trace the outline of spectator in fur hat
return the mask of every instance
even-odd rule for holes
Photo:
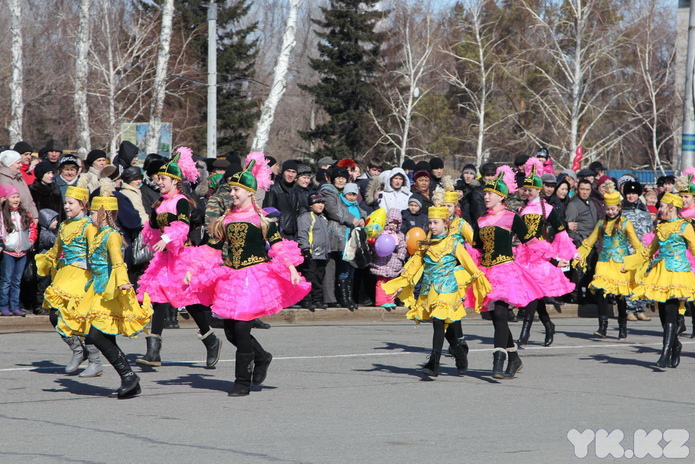
[[[414,173],[414,182],[411,186],[411,198],[416,198],[422,206],[422,211],[426,217],[429,207],[434,205],[431,199],[430,180],[430,172],[427,170],[419,170]]]

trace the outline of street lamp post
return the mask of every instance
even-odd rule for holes
[[[680,0],[679,5],[684,7],[686,3],[690,3],[687,55],[685,70],[685,88],[683,106],[683,116],[682,137],[680,169],[695,165],[695,115],[693,101],[693,75],[695,59],[695,9],[692,2],[687,2],[684,0]]]
[[[217,50],[216,46],[217,40],[217,6],[215,0],[211,0],[209,4],[207,17],[208,23],[208,68],[207,129],[207,158],[217,158],[217,58],[216,60]]]

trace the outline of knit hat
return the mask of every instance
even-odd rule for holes
[[[330,179],[332,183],[334,182],[336,178],[341,177],[345,178],[346,180],[349,179],[349,174],[346,168],[336,166],[332,168],[329,172]]]
[[[126,183],[129,183],[134,180],[138,179],[143,180],[144,176],[141,169],[136,166],[132,166],[125,169],[121,175],[121,179]]]
[[[658,213],[658,209],[653,205],[648,205],[647,208],[648,212],[652,214],[656,214]]]
[[[546,173],[541,176],[541,179],[544,185],[553,185],[557,183],[557,178],[554,174],[550,173]]]
[[[359,194],[359,189],[356,183],[347,183],[343,189],[343,194],[353,193],[355,194]]]
[[[480,171],[481,175],[483,176],[490,175],[494,175],[496,174],[497,166],[493,163],[486,163],[481,166]]]
[[[6,196],[6,188],[1,183],[0,185],[0,198],[5,198]]]
[[[628,181],[623,184],[623,194],[625,195],[633,193],[639,195],[641,195],[643,191],[642,187],[640,183],[636,181]]]
[[[33,147],[27,142],[25,141],[22,141],[18,142],[14,145],[13,150],[14,150],[21,154],[34,151]]]
[[[312,171],[310,167],[308,165],[304,164],[298,164],[297,175],[298,177],[307,175],[310,176],[312,175]]]
[[[408,201],[408,203],[415,203],[421,208],[422,208],[422,204],[420,200],[417,198],[413,196],[411,196]]]
[[[347,168],[355,167],[357,166],[356,162],[352,159],[348,158],[343,158],[337,162],[337,166]]]
[[[477,171],[475,165],[469,163],[464,166],[462,170],[462,173],[468,173],[477,174]]]
[[[415,162],[411,159],[407,159],[402,163],[401,168],[404,170],[414,171],[416,167],[416,166]]]
[[[577,175],[574,170],[570,169],[564,169],[561,174],[563,174],[567,177],[571,177],[575,182],[577,179]]]
[[[63,152],[63,148],[62,143],[55,139],[50,139],[42,150],[45,153],[52,151]]]
[[[291,170],[298,171],[298,166],[296,162],[292,160],[286,160],[282,165],[281,172],[286,172],[284,171]]]
[[[325,203],[325,199],[322,194],[318,193],[312,193],[308,198],[308,205],[312,205],[316,203]]]
[[[93,150],[88,153],[86,160],[86,165],[90,167],[93,163],[99,159],[103,158],[108,160],[108,157],[105,151],[101,150]]]
[[[277,164],[277,160],[273,157],[271,156],[265,155],[265,157],[268,163],[268,167],[271,167]],[[229,159],[230,163],[234,163],[233,162],[231,159],[230,161],[228,156],[228,161]]]
[[[227,159],[223,158],[217,158],[212,162],[212,166],[213,170],[216,169],[226,170],[226,169],[231,163]],[[241,164],[240,160],[239,159],[239,164]]]
[[[6,150],[0,153],[0,161],[5,167],[9,167],[13,164],[21,159],[21,154],[14,150]]]
[[[64,166],[69,165],[69,164],[74,165],[79,168],[80,164],[78,158],[72,155],[63,155],[60,159],[58,168],[59,170],[63,168]]]
[[[44,175],[49,172],[53,172],[55,168],[52,162],[46,161],[42,161],[36,165],[33,171],[37,182],[41,181]]]
[[[517,167],[521,167],[525,165],[526,164],[530,157],[526,155],[517,155],[514,160],[514,165]]]
[[[4,193],[5,198],[8,198],[14,194],[18,194],[19,196],[19,191],[15,186],[11,185],[5,185],[4,188],[5,192]]]
[[[430,168],[433,169],[443,169],[444,167],[444,161],[440,158],[436,157],[429,160]]]
[[[402,217],[401,212],[399,209],[395,208],[391,208],[387,210],[387,214],[386,223],[402,223]]]
[[[424,169],[422,169],[415,171],[415,173],[413,175],[413,180],[417,180],[420,177],[426,176],[426,177],[430,178],[431,176],[429,171]]]
[[[541,147],[537,152],[535,156],[538,158],[542,158],[545,160],[549,158],[549,154],[548,150],[544,147]]]
[[[604,175],[600,177],[597,183],[597,187],[601,187],[602,185],[608,181],[612,181],[612,179],[611,177],[607,175]]]

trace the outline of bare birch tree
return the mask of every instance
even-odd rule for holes
[[[254,151],[263,151],[268,139],[269,132],[274,118],[275,110],[286,89],[286,76],[288,69],[292,51],[296,43],[295,37],[296,33],[298,12],[303,0],[290,0],[290,12],[287,20],[285,32],[283,36],[281,51],[277,59],[277,63],[274,70],[274,77],[268,98],[265,101],[261,110],[261,116],[257,128],[256,134],[251,146]]]
[[[89,70],[89,64],[88,59],[90,36],[90,12],[91,0],[80,0],[79,19],[79,25],[76,44],[75,79],[74,106],[77,121],[76,128],[78,155],[84,159],[91,148],[90,137],[89,114],[89,109],[87,103],[87,81]]]
[[[417,16],[414,7],[402,4],[397,6],[392,16],[396,22],[395,27],[390,32],[394,40],[400,42],[399,51],[395,58],[400,64],[391,70],[384,70],[391,78],[380,91],[380,95],[388,109],[388,123],[379,120],[372,109],[370,114],[381,135],[381,140],[377,143],[384,143],[395,150],[399,166],[403,164],[410,150],[425,153],[425,150],[412,146],[412,125],[418,103],[433,89],[423,87],[423,81],[440,67],[431,61],[432,55],[438,45],[436,27],[429,11],[424,12],[422,17]]]
[[[153,99],[151,107],[150,121],[150,125],[146,140],[146,153],[157,153],[159,148],[159,141],[161,130],[162,116],[166,91],[166,85],[167,67],[170,55],[170,45],[172,33],[172,23],[174,7],[174,0],[164,0],[161,18],[161,28],[159,44],[159,49],[153,88]]]
[[[8,4],[11,16],[11,24],[10,31],[12,43],[12,75],[10,84],[11,102],[11,117],[9,127],[9,138],[12,145],[22,140],[24,103],[23,98],[23,53],[22,46],[23,42],[21,22],[22,20],[21,0],[8,0]]]
[[[446,51],[460,64],[453,70],[444,70],[444,77],[450,84],[461,91],[466,98],[458,106],[474,115],[476,157],[475,162],[478,167],[483,163],[486,151],[486,136],[491,129],[502,121],[489,122],[488,117],[488,107],[495,88],[495,74],[497,70],[497,63],[495,57],[495,48],[500,40],[496,30],[498,19],[487,20],[484,15],[484,8],[487,0],[466,0],[464,3],[465,13],[459,20],[459,29],[463,39],[452,49]]]

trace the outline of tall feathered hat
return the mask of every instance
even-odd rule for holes
[[[693,181],[695,177],[695,167],[689,167],[683,171],[681,176],[676,179],[675,187],[679,194],[690,195],[695,195],[695,185]]]
[[[611,180],[607,180],[604,184],[604,188],[605,192],[604,197],[604,204],[607,206],[615,206],[620,204],[622,200],[621,194],[616,190],[614,182]]]
[[[437,186],[434,191],[432,195],[432,201],[435,206],[441,206],[447,203],[451,203],[455,204],[459,202],[458,195],[455,190],[455,186],[452,177],[448,175],[442,177],[442,186]]]
[[[272,184],[271,177],[272,171],[268,165],[268,161],[262,152],[251,152],[246,158],[246,166],[243,170],[233,174],[229,177],[228,184],[234,186],[240,187],[254,193],[260,188],[267,191]]]
[[[496,177],[486,184],[485,185],[483,190],[494,193],[506,198],[510,195],[512,195],[516,192],[518,188],[516,183],[515,174],[509,166],[504,165],[497,168],[496,173]]]
[[[186,147],[179,147],[170,161],[164,164],[157,172],[158,175],[164,175],[180,181],[185,181],[191,183],[197,181],[199,174],[195,163],[192,157],[192,151]]]
[[[106,211],[118,211],[118,200],[112,195],[115,190],[115,184],[110,178],[106,177],[99,180],[99,195],[93,197],[90,203],[90,209],[93,211],[97,211],[102,208]]]
[[[544,172],[543,160],[537,157],[532,157],[527,160],[524,166],[526,176],[524,177],[523,187],[541,190],[543,187],[543,182],[541,177]]]

